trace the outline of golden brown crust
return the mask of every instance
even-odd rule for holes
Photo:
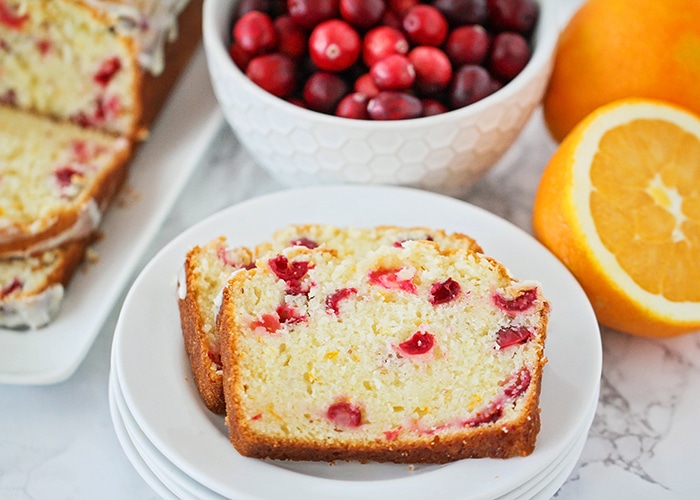
[[[83,261],[87,249],[89,245],[93,240],[92,236],[67,243],[61,247],[63,250],[63,260],[62,265],[58,266],[47,278],[47,283],[61,283],[64,287],[68,286],[78,267]]]
[[[197,286],[195,274],[196,266],[192,263],[194,254],[201,251],[201,247],[196,247],[189,251],[185,263],[185,281],[187,293],[178,299],[181,327],[185,345],[195,383],[202,399],[209,410],[222,415],[225,411],[225,402],[223,398],[222,375],[212,367],[213,362],[209,354],[209,342],[205,333],[202,319],[204,315],[200,309],[196,294]]]
[[[218,314],[216,323],[221,345],[221,359],[223,367],[224,376],[222,380],[227,424],[229,428],[229,436],[231,441],[241,454],[248,456],[245,452],[250,445],[252,440],[247,437],[242,422],[244,418],[240,411],[236,411],[239,406],[238,402],[240,395],[240,378],[237,373],[238,367],[236,360],[238,354],[236,342],[237,328],[229,298],[236,287],[240,286],[241,274],[231,278],[223,290],[222,305]]]

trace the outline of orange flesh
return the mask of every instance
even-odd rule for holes
[[[616,256],[618,263],[641,288],[653,294],[660,294],[671,302],[700,301],[700,139],[673,124],[659,120],[639,119],[611,129],[603,137],[592,163],[590,172],[593,189],[590,198],[591,213],[598,233],[605,247]]]

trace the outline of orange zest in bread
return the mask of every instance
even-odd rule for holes
[[[98,226],[103,213],[126,178],[127,172],[127,161],[131,148],[130,142],[125,139],[67,124],[60,126],[50,120],[0,105],[0,144],[2,149],[0,167],[0,256],[19,255],[46,250],[72,239],[86,238]]]
[[[344,253],[322,245],[312,249],[295,245],[258,257],[255,268],[234,273],[223,291],[217,322],[221,347],[227,418],[232,445],[244,456],[296,460],[367,460],[406,463],[442,463],[472,457],[504,458],[531,454],[540,428],[539,400],[549,306],[537,282],[517,282],[502,265],[478,252],[463,248],[443,249],[435,241],[413,240],[394,245],[382,245],[363,253]]]
[[[368,229],[360,228],[340,228],[329,225],[291,225],[275,233],[269,242],[262,243],[253,249],[241,248],[229,248],[225,238],[219,237],[202,246],[192,248],[185,259],[184,274],[180,280],[180,292],[179,305],[182,331],[196,385],[206,406],[215,413],[224,413],[225,406],[222,382],[222,369],[217,331],[215,323],[217,308],[216,300],[232,272],[253,265],[256,256],[297,245],[314,247],[320,245],[334,249],[338,252],[361,254],[383,245],[395,245],[407,240],[428,239],[435,241],[445,248],[466,248],[476,251],[482,250],[471,237],[458,233],[448,234],[443,231],[419,227],[405,228],[387,226]]]

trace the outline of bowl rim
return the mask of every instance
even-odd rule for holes
[[[306,121],[312,121],[339,127],[362,129],[372,128],[377,130],[413,128],[459,121],[466,117],[474,116],[507,100],[519,92],[551,62],[559,32],[559,27],[556,4],[557,0],[535,0],[539,6],[539,17],[533,36],[534,49],[528,63],[518,75],[497,91],[478,101],[467,106],[436,115],[409,119],[393,120],[363,120],[346,118],[322,113],[298,106],[268,92],[251,81],[231,60],[224,39],[230,26],[230,7],[228,16],[220,16],[220,9],[225,6],[233,6],[241,0],[204,0],[203,9],[203,39],[209,65],[215,64],[220,65],[219,70],[238,82],[250,93],[268,105],[278,107]]]

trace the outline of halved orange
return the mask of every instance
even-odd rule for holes
[[[535,236],[565,264],[579,281],[589,298],[600,323],[621,331],[650,337],[667,337],[700,330],[700,118],[686,110],[662,101],[632,98],[616,101],[599,108],[582,120],[563,141],[544,170],[534,202],[533,227]]]

